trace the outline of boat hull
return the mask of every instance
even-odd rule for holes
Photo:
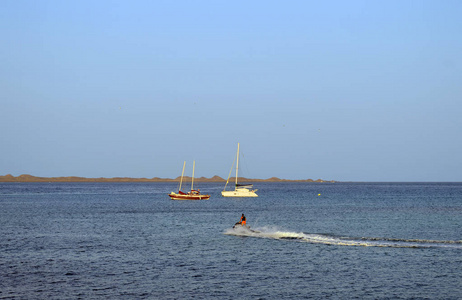
[[[233,191],[222,191],[221,193],[223,197],[258,197],[258,195],[256,193],[257,190],[239,189],[237,189]]]
[[[171,199],[172,200],[209,200],[210,196],[211,195],[206,195],[196,194],[192,195],[188,194],[184,194],[170,193],[169,196]]]

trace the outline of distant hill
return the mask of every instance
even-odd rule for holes
[[[21,175],[16,177],[10,174],[6,175],[0,177],[0,182],[179,182],[180,176],[174,179],[154,177],[152,178],[133,178],[125,177],[103,178],[89,178],[72,176],[62,177],[38,177],[26,174]],[[335,182],[331,180],[327,181],[320,179],[314,180],[310,179],[302,180],[290,180],[273,177],[266,179],[251,179],[239,177],[239,182],[245,183],[246,182],[322,182]],[[225,182],[226,180],[216,175],[210,178],[202,177],[193,179],[196,182]],[[182,180],[185,182],[191,181],[191,177],[185,175]],[[231,177],[228,182],[234,182],[235,178]]]

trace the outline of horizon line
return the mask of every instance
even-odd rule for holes
[[[124,177],[120,176],[112,177],[93,177],[71,176],[56,176],[50,177],[36,176],[28,174],[22,174],[18,176],[8,175],[0,175],[0,182],[177,182],[181,176],[174,178],[168,178],[154,177],[150,178],[142,177]],[[265,179],[255,178],[238,177],[243,181],[268,182],[290,182],[313,183],[462,183],[462,181],[445,181],[423,180],[417,181],[401,181],[391,180],[383,181],[347,180],[299,179],[284,179],[273,176]],[[193,179],[197,182],[226,182],[227,180],[217,175],[210,177],[206,177],[202,176]],[[192,176],[183,176],[184,179],[191,180]],[[236,177],[230,177],[227,181],[234,181]]]

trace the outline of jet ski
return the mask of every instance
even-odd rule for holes
[[[242,225],[241,222],[237,222],[233,227],[234,230],[242,230],[249,231],[255,233],[260,233],[260,231],[257,231],[250,228],[250,226],[246,225]]]
[[[250,227],[246,225],[242,225],[242,224],[241,222],[237,222],[233,227],[233,229],[238,227],[241,228],[250,228]]]

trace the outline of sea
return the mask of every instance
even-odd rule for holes
[[[167,194],[178,189],[176,183],[0,183],[0,299],[462,299],[462,183],[299,183],[295,182],[257,183],[259,198],[223,198],[220,193],[223,187],[220,183],[198,183],[194,186],[211,195],[210,200],[194,201],[171,201]],[[243,212],[252,231],[232,228]]]

